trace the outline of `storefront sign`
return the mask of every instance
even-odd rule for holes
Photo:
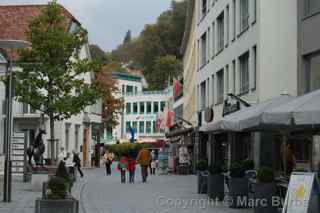
[[[230,103],[227,99],[224,103],[223,110],[223,117],[225,116],[233,113],[240,110],[240,103],[241,102],[237,101],[234,103]]]
[[[309,201],[314,200],[311,196],[319,196],[319,186],[316,180],[316,177],[314,173],[300,173],[296,172],[291,175],[291,176],[284,205],[283,208],[282,213],[308,213],[312,211],[310,210],[318,207],[312,206],[315,204]]]

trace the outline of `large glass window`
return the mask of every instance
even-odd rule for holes
[[[217,19],[217,24],[218,30],[217,28],[218,35],[218,39],[217,37],[218,42],[217,49],[218,47],[218,52],[220,52],[224,47],[224,13],[222,12]]]
[[[215,23],[213,23],[212,26],[212,52],[213,58],[215,56],[216,52],[215,47],[216,39],[215,32],[216,34]]]
[[[243,94],[248,93],[249,91],[249,52],[246,53],[240,57],[239,56],[240,68],[240,93]]]
[[[318,0],[304,0],[304,14],[305,16],[309,16],[314,14],[320,11],[320,1]]]
[[[153,102],[153,110],[154,114],[158,113],[159,111],[159,103],[157,102]]]
[[[128,86],[127,84],[126,89],[126,93],[131,93],[132,95],[133,91],[133,86]]]
[[[127,114],[131,114],[131,103],[126,103],[126,112]]]
[[[163,112],[165,107],[165,101],[161,101],[160,103],[160,107],[162,113]]]
[[[206,64],[207,56],[207,47],[206,49],[207,41],[207,37],[206,33],[204,33],[201,38],[201,67],[205,65]]]
[[[212,101],[212,105],[216,104],[215,103],[215,79],[214,75],[212,75],[212,79],[211,90],[212,90],[211,92],[212,94],[211,93]]]
[[[133,121],[132,126],[132,127],[135,131],[136,132],[137,132],[138,126],[138,122],[137,121]]]
[[[217,73],[217,103],[219,104],[223,103],[224,93],[224,76],[223,69],[218,72]]]
[[[133,114],[137,114],[138,112],[138,104],[139,103],[135,102],[133,104]]]
[[[233,12],[232,11],[233,15],[233,34],[232,39],[235,39],[236,33],[236,0],[233,0],[233,7],[232,5],[233,9],[232,8]]]
[[[229,42],[229,36],[230,28],[229,30],[230,26],[230,19],[229,4],[226,8],[226,44],[230,43]]]
[[[200,96],[201,94],[200,99],[200,109],[205,109],[206,105],[206,83],[205,81],[201,83],[200,87],[201,91],[200,91],[201,93]]]
[[[129,121],[127,121],[126,124],[126,132],[129,133],[130,133],[131,122]]]
[[[145,102],[140,102],[139,104],[140,110],[140,114],[145,114]]]
[[[152,130],[152,125],[151,127],[152,123],[151,121],[147,121],[146,124],[146,130],[147,134],[150,134]]]
[[[314,91],[315,90],[320,89],[320,55],[318,55],[311,57],[309,60],[309,80],[309,87],[310,91]]]
[[[144,121],[140,121],[139,124],[139,133],[143,133],[141,134],[145,133]]]
[[[152,102],[147,102],[147,114],[151,114],[152,112]]]
[[[240,27],[241,31],[242,31],[248,28],[249,26],[249,4],[248,0],[240,0]]]

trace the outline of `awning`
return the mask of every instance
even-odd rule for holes
[[[245,108],[239,111],[225,117],[219,120],[211,122],[207,126],[202,129],[208,132],[231,131],[235,131],[235,132],[253,128],[260,127],[264,126],[264,122],[262,118],[265,112],[274,108],[282,105],[296,98],[291,96],[286,95],[282,95],[262,102],[247,108]]]
[[[285,104],[273,109],[267,111],[264,116],[264,122],[275,124],[292,126],[293,127],[306,126],[310,126],[314,127],[316,126],[320,126],[320,89],[315,91],[299,97]]]
[[[175,137],[183,135],[185,135],[194,131],[194,129],[192,126],[191,128],[183,129],[179,129],[165,134],[166,137],[169,138]]]

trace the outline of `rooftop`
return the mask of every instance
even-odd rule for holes
[[[140,82],[142,78],[139,76],[132,74],[121,72],[113,71],[112,74],[112,76],[118,79],[130,81],[133,81]]]

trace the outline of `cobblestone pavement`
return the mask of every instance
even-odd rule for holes
[[[252,209],[236,210],[223,206],[223,204],[209,201],[206,195],[202,195],[196,194],[196,176],[157,175],[149,176],[148,183],[142,183],[139,170],[137,171],[135,184],[125,183],[120,183],[120,175],[118,171],[113,171],[112,176],[106,176],[103,168],[99,169],[92,169],[84,171],[86,177],[78,179],[72,193],[80,202],[80,213],[210,213],[252,213]],[[31,185],[19,182],[15,182],[13,186],[13,203],[4,203],[0,202],[0,213],[34,213],[34,205],[36,197],[40,197],[42,192],[33,190]]]

